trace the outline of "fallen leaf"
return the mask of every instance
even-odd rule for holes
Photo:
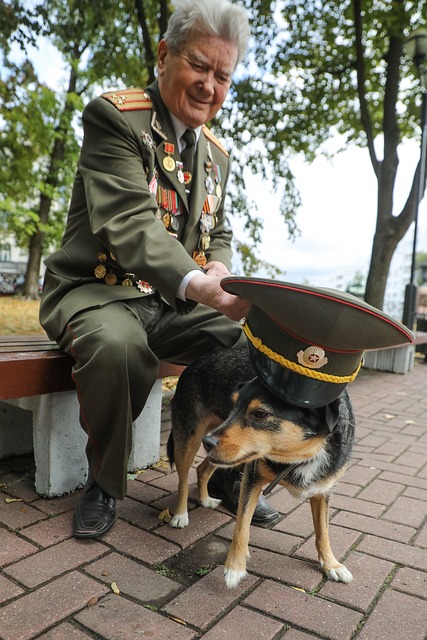
[[[94,597],[90,598],[87,604],[87,606],[92,606],[96,605],[99,599],[97,596],[92,596]]]
[[[391,414],[384,414],[384,418],[389,419],[393,419],[395,416]]]
[[[405,419],[405,424],[415,424],[415,421],[410,419],[406,420]]]
[[[292,586],[291,588],[295,590],[299,591],[303,593],[307,593],[306,592],[304,589],[300,588],[299,588]]]
[[[187,626],[187,623],[184,621],[178,618],[171,616],[169,616],[170,619],[176,622],[185,626]]]
[[[101,575],[107,577],[105,576],[109,576],[109,571],[105,569],[101,572]]]
[[[170,522],[172,518],[168,508],[167,508],[161,512],[158,517],[159,520],[167,523],[171,523]]]
[[[18,498],[6,498],[5,501],[5,503],[9,504],[10,503],[19,502],[23,502],[23,500]]]
[[[117,582],[112,582],[111,587],[112,591],[116,594],[120,594],[120,591],[116,583]]]

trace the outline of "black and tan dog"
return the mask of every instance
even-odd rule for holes
[[[228,587],[236,587],[246,573],[251,518],[262,488],[268,483],[279,484],[287,488],[293,496],[310,500],[319,562],[328,579],[349,583],[353,578],[349,570],[337,561],[330,547],[328,513],[329,492],[344,472],[350,456],[354,437],[354,417],[346,389],[337,400],[324,407],[314,409],[300,408],[277,398],[255,376],[247,351],[232,350],[208,355],[188,366],[181,376],[172,403],[172,429],[168,444],[168,453],[171,464],[175,463],[179,478],[178,501],[170,526],[183,527],[188,526],[188,474],[202,440],[208,455],[197,469],[199,500],[204,507],[216,508],[221,502],[210,497],[208,491],[208,480],[218,466],[227,468],[244,464],[238,512],[232,543],[225,564],[225,581]]]

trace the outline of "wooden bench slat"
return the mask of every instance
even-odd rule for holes
[[[59,349],[58,345],[42,335],[26,336],[0,336],[0,400],[4,400],[41,395],[75,389],[74,382],[71,377],[73,359]],[[158,378],[173,376],[179,376],[185,367],[167,362],[161,361],[159,367]]]

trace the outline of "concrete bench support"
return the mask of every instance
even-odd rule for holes
[[[0,458],[34,452],[36,472],[35,483],[37,493],[50,498],[63,495],[83,486],[87,476],[87,465],[85,451],[87,437],[79,423],[79,407],[75,390],[38,396],[9,400],[0,404],[2,417],[2,428],[0,432]],[[160,432],[162,393],[162,381],[158,378],[151,392],[143,412],[133,424],[133,445],[128,466],[129,471],[147,467],[157,462],[160,456]]]

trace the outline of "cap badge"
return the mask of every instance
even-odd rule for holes
[[[297,354],[298,363],[311,369],[319,369],[328,363],[328,359],[325,355],[325,351],[321,348],[313,345],[308,347],[304,350],[300,350]]]

